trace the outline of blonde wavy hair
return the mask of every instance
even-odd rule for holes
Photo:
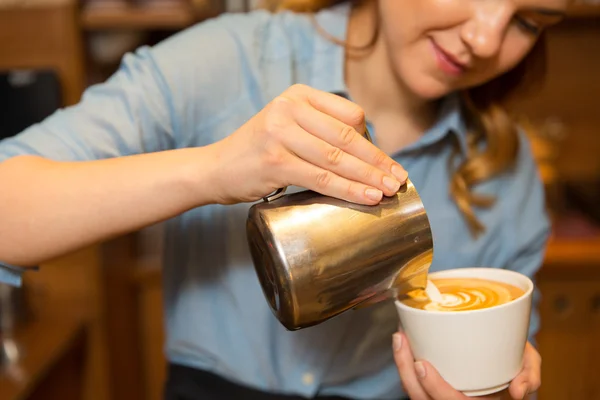
[[[524,92],[541,83],[546,73],[546,51],[545,38],[541,36],[532,50],[519,65],[503,75],[483,85],[465,90],[460,94],[463,114],[466,120],[468,129],[467,139],[468,147],[466,156],[460,163],[456,163],[461,152],[457,141],[450,161],[450,167],[453,172],[449,187],[450,193],[465,219],[474,237],[486,230],[475,214],[474,208],[489,208],[493,206],[495,198],[475,193],[473,187],[501,173],[514,165],[519,146],[517,124],[507,111],[506,104],[513,96]],[[263,6],[273,11],[288,10],[299,12],[312,12],[344,2],[356,2],[360,0],[263,0]]]

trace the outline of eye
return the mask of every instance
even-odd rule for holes
[[[514,20],[518,27],[522,29],[528,33],[534,35],[539,35],[541,31],[541,27],[540,27],[534,22],[524,17],[519,15],[515,15]]]

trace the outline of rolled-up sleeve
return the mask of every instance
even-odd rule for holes
[[[104,83],[92,86],[84,93],[80,103],[57,111],[40,123],[34,124],[19,134],[0,142],[0,161],[14,156],[26,154],[39,155],[53,160],[70,161],[93,160],[166,149],[173,146],[172,117],[169,105],[170,99],[160,72],[155,66],[150,49],[142,48],[134,54],[129,54],[125,56],[118,71]]]
[[[551,230],[551,223],[547,213],[544,188],[531,152],[529,141],[522,135],[521,145],[516,165],[516,172],[511,180],[509,193],[505,193],[504,214],[506,218],[504,231],[505,235],[504,242],[508,244],[510,255],[506,264],[507,268],[520,272],[529,277],[535,282],[535,277],[543,263],[547,243]],[[530,324],[529,340],[535,344],[535,337],[540,327],[540,320],[538,308],[540,297],[540,291],[535,287]]]

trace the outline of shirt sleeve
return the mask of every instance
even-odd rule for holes
[[[13,286],[21,286],[22,280],[22,273],[25,271],[21,268],[15,267],[10,267],[6,265],[0,264],[0,283],[7,284]]]
[[[520,148],[515,168],[515,172],[511,178],[511,184],[504,211],[506,218],[505,231],[505,242],[512,247],[511,255],[507,262],[507,268],[517,271],[531,278],[535,282],[535,277],[543,263],[547,243],[551,230],[551,223],[546,209],[545,192],[538,170],[532,155],[530,145],[524,134],[521,134]],[[540,324],[539,309],[540,293],[536,286],[534,290],[529,335],[530,342],[535,345],[535,336],[539,330]]]
[[[81,102],[74,106],[62,109],[57,111],[40,123],[31,126],[19,134],[0,142],[0,161],[17,155],[28,154],[38,155],[51,159],[65,161],[91,160],[121,156],[166,149],[173,145],[172,113],[169,107],[170,95],[161,78],[161,72],[156,67],[149,48],[141,48],[136,52],[125,56],[118,71],[104,83],[92,86],[83,94]]]

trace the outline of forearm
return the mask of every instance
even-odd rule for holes
[[[167,219],[195,207],[213,202],[212,192],[216,151],[210,146],[202,148],[184,149],[102,160],[81,162],[57,162],[33,156],[19,156],[0,163],[0,261],[18,265],[33,265],[90,244]]]

